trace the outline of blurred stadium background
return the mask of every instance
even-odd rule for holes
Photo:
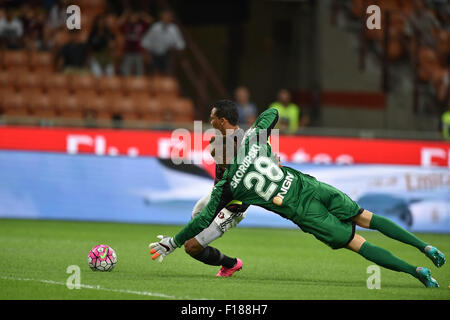
[[[343,190],[364,207],[392,218],[413,231],[450,233],[450,75],[450,8],[447,1],[374,0],[268,1],[249,0],[237,1],[145,1],[67,0],[25,1],[0,1],[0,217],[13,218],[85,220],[182,224],[188,221],[194,203],[212,188],[213,166],[207,163],[206,142],[196,151],[192,140],[188,157],[203,159],[199,165],[174,166],[169,159],[175,144],[170,139],[172,130],[179,128],[193,129],[194,120],[202,121],[206,131],[212,101],[224,98],[237,100],[240,112],[240,126],[246,129],[258,113],[275,106],[286,110],[280,122],[279,150],[283,163],[308,173]],[[252,207],[242,226],[294,227],[280,217]],[[381,7],[381,30],[368,30],[366,7],[372,3]],[[81,10],[81,29],[73,31],[67,29],[67,6],[77,4]]]

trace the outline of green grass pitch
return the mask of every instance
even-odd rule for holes
[[[148,244],[156,240],[158,234],[174,235],[182,227],[135,224],[17,220],[2,219],[0,223],[0,299],[234,299],[273,299],[278,300],[327,299],[450,299],[450,262],[438,269],[424,255],[414,248],[387,238],[376,232],[360,232],[370,241],[389,250],[396,255],[412,264],[431,268],[433,277],[441,284],[439,289],[427,289],[417,280],[406,274],[381,268],[381,289],[368,290],[366,283],[368,276],[367,269],[372,263],[346,249],[332,250],[311,236],[297,229],[235,228],[212,244],[226,254],[239,257],[244,261],[243,269],[231,278],[215,278],[218,268],[205,265],[189,257],[182,249],[178,249],[160,264],[151,260],[148,250]],[[90,249],[96,244],[107,244],[114,248],[118,256],[118,262],[113,272],[93,272],[88,267],[87,256]],[[450,257],[450,235],[434,234],[417,234],[421,238],[436,246]],[[78,265],[81,270],[81,289],[68,289],[65,284],[68,277],[66,270],[69,265]]]

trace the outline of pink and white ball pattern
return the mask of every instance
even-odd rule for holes
[[[107,245],[102,244],[93,247],[89,253],[88,258],[88,263],[90,268],[94,271],[111,271],[117,263],[117,256],[115,252],[112,248]]]

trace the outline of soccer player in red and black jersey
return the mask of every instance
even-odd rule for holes
[[[228,230],[234,227],[245,218],[248,206],[238,201],[231,201],[225,208],[220,211],[214,220],[209,226],[196,236],[185,242],[184,246],[187,253],[194,258],[206,264],[216,266],[222,266],[217,275],[219,277],[228,277],[232,276],[234,272],[239,271],[242,267],[242,261],[238,258],[232,258],[224,254],[214,247],[209,246],[210,243],[223,235]],[[235,103],[225,100],[220,100],[212,106],[210,117],[210,122],[213,127],[221,132],[224,136],[227,134],[238,135],[241,130],[238,125],[238,110]],[[192,212],[192,218],[198,214],[210,200],[210,192],[196,203]],[[225,168],[216,164],[214,185],[222,179]]]

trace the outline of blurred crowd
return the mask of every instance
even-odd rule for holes
[[[283,88],[278,91],[276,99],[267,107],[277,109],[279,116],[279,120],[275,128],[280,130],[280,133],[287,134],[296,134],[300,128],[307,126],[309,122],[309,116],[305,114],[297,104],[293,102],[291,93],[287,88]],[[253,124],[259,114],[258,107],[251,100],[250,92],[248,88],[244,86],[240,86],[235,89],[234,98],[238,108],[239,116],[239,125],[244,128],[247,128]]]
[[[145,121],[160,125],[171,123],[190,123],[194,117],[193,99],[183,97],[174,68],[175,57],[186,45],[179,27],[173,22],[174,16],[163,4],[155,1],[133,0],[76,0],[0,0],[0,118],[5,119],[25,118],[41,125],[53,125],[66,121],[75,121],[87,126],[98,126],[101,121],[106,125],[122,126],[125,121]],[[77,8],[71,7],[72,2],[79,7],[79,15]]]
[[[413,80],[417,83],[419,95],[416,112],[420,114],[426,113],[443,114],[450,106],[450,5],[448,0],[351,0],[351,14],[356,19],[365,19],[367,3],[378,5],[381,10],[382,29],[366,29],[364,33],[366,39],[376,48],[384,48],[384,41],[388,39],[386,50],[388,60],[391,62],[408,61],[415,72]],[[441,121],[443,130],[450,125],[443,122],[450,118],[442,116]],[[384,53],[384,49],[379,50],[379,52]]]
[[[84,1],[81,5],[81,30],[75,29],[69,32],[66,26],[68,15],[66,11],[71,2],[67,0],[49,1],[6,1],[0,2],[0,45],[3,50],[51,51],[55,58],[55,70],[70,73],[91,73],[97,76],[108,75],[120,75],[171,74],[173,70],[173,60],[176,53],[185,48],[185,42],[179,29],[173,21],[173,16],[171,12],[163,9],[159,11],[157,17],[135,7],[125,7],[122,12],[117,13],[108,6],[106,1]]]

